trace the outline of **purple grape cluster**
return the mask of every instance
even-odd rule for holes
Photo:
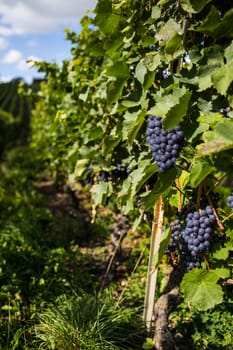
[[[95,176],[98,182],[116,181],[123,180],[124,180],[130,175],[130,171],[129,168],[122,164],[117,164],[114,169],[110,171],[100,170],[98,174],[96,176],[93,171],[93,166],[94,165],[90,164],[87,169],[87,172],[86,177],[83,181],[84,185],[88,185],[92,186],[95,182]]]
[[[117,180],[123,180],[127,178],[129,176],[130,172],[129,168],[122,164],[117,164],[115,169],[112,172],[113,178]]]
[[[233,191],[227,198],[227,206],[232,209],[233,209]]]
[[[171,228],[172,232],[171,236],[171,240],[166,251],[168,253],[178,251],[181,257],[181,261],[187,271],[191,270],[193,268],[199,268],[201,265],[200,260],[203,253],[209,249],[211,244],[215,240],[212,238],[216,235],[213,235],[216,224],[216,219],[211,206],[207,205],[205,208],[198,211],[193,211],[188,213],[184,221],[183,228],[180,220],[177,220],[171,223]]]
[[[150,146],[153,158],[155,159],[156,163],[159,168],[159,172],[162,173],[168,169],[175,165],[176,161],[178,155],[184,139],[184,133],[179,125],[167,131],[163,129],[162,122],[162,118],[158,116],[148,116],[148,124],[146,134],[146,139]]]
[[[110,180],[111,178],[111,174],[107,171],[105,171],[101,170],[98,175],[98,178],[97,176],[98,181],[102,182],[106,182]]]
[[[182,237],[186,247],[192,258],[190,262],[188,263],[187,268],[188,269],[195,267],[199,267],[199,262],[198,257],[204,252],[209,249],[216,222],[216,219],[213,213],[212,207],[206,205],[206,208],[201,210],[200,212],[196,211],[188,214],[185,221],[185,228],[182,232]]]
[[[169,244],[165,252],[168,253],[175,251],[177,249],[179,249],[181,233],[182,232],[182,228],[180,220],[179,221],[178,219],[171,223],[171,239]]]

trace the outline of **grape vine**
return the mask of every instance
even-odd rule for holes
[[[172,241],[166,240],[166,247],[161,244],[160,259],[168,259],[162,254],[167,247],[171,254],[178,252],[179,260],[188,271],[184,276],[180,289],[186,302],[200,309],[210,308],[223,301],[224,281],[232,275],[232,244],[233,240],[232,219],[227,206],[233,207],[232,195],[226,199],[232,188],[233,158],[233,101],[232,96],[233,32],[232,27],[233,11],[231,2],[185,0],[179,1],[121,1],[99,0],[93,17],[85,16],[82,21],[82,31],[78,35],[67,30],[67,38],[71,43],[72,59],[64,61],[62,67],[43,62],[38,64],[38,68],[46,72],[46,81],[42,86],[33,114],[33,128],[32,144],[39,149],[55,177],[62,173],[75,187],[76,182],[84,182],[87,175],[94,208],[105,205],[107,197],[123,215],[130,216],[135,229],[141,224],[152,225],[154,208],[159,198],[164,199],[164,224],[171,223]],[[214,292],[211,301],[207,297],[210,289]],[[192,295],[194,281],[196,285],[196,295]],[[201,282],[208,277],[208,285]],[[211,189],[216,189],[217,195],[213,194]]]

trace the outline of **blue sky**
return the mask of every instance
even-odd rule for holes
[[[98,0],[6,0],[0,0],[0,81],[7,81],[20,76],[30,83],[32,79],[41,76],[36,70],[36,68],[30,66],[27,62],[28,59],[53,61],[59,63],[65,58],[70,58],[70,43],[65,40],[65,36],[64,29],[68,27],[72,30],[78,32],[80,31],[80,20],[87,10],[93,10]]]

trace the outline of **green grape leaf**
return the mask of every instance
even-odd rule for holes
[[[109,35],[110,34],[118,31],[118,28],[121,18],[119,15],[115,14],[112,13],[112,2],[108,0],[99,0],[95,10],[96,15],[95,18],[95,25],[101,29],[104,33]]]
[[[135,71],[135,75],[138,81],[143,85],[145,76],[147,72],[147,70],[143,62],[143,60],[141,60],[137,65]]]
[[[125,62],[121,60],[122,61],[118,60],[120,61],[114,61],[114,64],[109,67],[106,72],[107,75],[113,77],[119,78],[119,80],[123,80],[127,79],[129,74],[129,70],[128,66]]]
[[[150,191],[142,193],[140,197],[141,203],[143,207],[145,210],[149,210],[153,208],[155,204],[155,203],[161,195],[166,195],[164,194],[169,193],[171,186],[173,183],[177,175],[177,170],[176,168],[172,168],[170,169],[169,169],[159,177],[153,189]]]
[[[170,241],[171,237],[171,227],[168,227],[162,234],[162,236],[158,252],[156,253],[152,259],[152,263],[154,268],[157,268],[164,254],[164,252],[168,245]]]
[[[152,72],[153,71],[159,66],[161,61],[161,57],[159,53],[157,52],[153,53],[147,53],[143,60],[144,65],[147,69],[148,70]]]
[[[138,133],[144,122],[146,111],[144,110],[139,110],[135,112],[130,112],[129,110],[125,113],[124,117],[122,131],[123,140],[127,140],[127,142],[131,145],[135,139]]]
[[[115,80],[112,80],[108,83],[107,88],[107,94],[108,102],[113,103],[117,101],[121,96],[125,85],[125,80],[119,79]]]
[[[125,203],[125,201],[129,201],[130,197],[132,199],[150,177],[156,172],[157,168],[155,164],[151,164],[150,159],[139,161],[138,168],[133,170],[130,174],[128,178],[123,182],[122,187],[118,194],[119,203]]]
[[[144,212],[142,211],[138,217],[137,216],[133,223],[132,230],[133,231],[135,231],[142,221],[144,216]]]
[[[120,143],[121,139],[121,135],[113,135],[109,134],[111,135],[107,135],[103,141],[103,154],[106,158],[110,153],[111,155],[112,150]]]
[[[233,61],[233,42],[230,42],[232,43],[228,46],[226,48],[224,52],[224,55],[227,61],[227,63],[231,63],[229,62]]]
[[[133,197],[137,193],[145,183],[155,172],[157,168],[155,164],[151,164],[149,160],[145,160],[147,161],[140,162],[138,166],[139,166],[139,169],[135,169],[130,175],[130,176],[132,179],[131,193]]]
[[[132,198],[129,198],[125,203],[124,201],[124,205],[122,207],[122,213],[126,215],[127,215],[134,210],[134,203]]]
[[[213,0],[180,0],[180,4],[184,11],[191,13],[197,13],[201,11],[208,3],[212,1]]]
[[[167,41],[165,49],[166,54],[169,55],[173,56],[176,53],[177,56],[183,49],[181,45],[182,39],[182,35],[181,30],[179,33],[177,32]]]
[[[217,90],[220,94],[225,95],[227,91],[233,80],[233,61],[228,64],[226,64],[223,66],[214,71],[211,76],[213,83],[213,84]]]
[[[192,166],[189,180],[192,187],[196,187],[215,169],[209,159],[204,157],[195,157]]]
[[[128,178],[124,180],[121,188],[119,192],[118,191],[118,195],[119,203],[121,204],[130,199],[131,193],[131,180],[130,175]]]
[[[166,117],[163,122],[163,125],[165,129],[169,129],[179,124],[179,123],[183,118],[186,115],[190,99],[192,94],[190,91],[186,91],[183,95],[180,96],[178,104],[174,105],[168,112]]]
[[[205,142],[205,143],[200,146],[199,150],[199,154],[203,155],[207,155],[220,152],[224,150],[232,149],[233,147],[233,121],[231,120],[224,120],[224,122],[217,124],[215,130],[211,131],[207,131],[207,132],[203,134],[203,138]]]
[[[184,296],[185,301],[193,306],[200,311],[204,311],[212,308],[223,301],[223,292],[221,286],[217,284],[219,277],[216,273],[212,271],[208,272],[208,271],[194,268],[189,272],[185,274],[181,283],[181,290]]]
[[[227,260],[227,259],[229,256],[229,252],[233,250],[232,243],[233,242],[230,242],[226,243],[224,247],[219,247],[217,246],[214,250],[212,255],[214,259],[221,260]]]
[[[95,206],[104,205],[107,198],[112,192],[113,191],[111,182],[101,182],[92,186],[92,199],[95,205]]]
[[[120,50],[119,50],[122,45],[123,41],[123,37],[121,35],[120,36],[118,31],[118,36],[111,37],[107,39],[106,40],[104,44],[104,48],[106,51],[108,55],[111,59],[116,59],[120,54]],[[102,45],[102,49],[103,51],[103,47]]]
[[[179,32],[181,31],[181,27],[174,19],[170,18],[160,30],[155,36],[156,38],[159,42],[160,46],[165,46],[168,41],[174,36],[174,33]]]
[[[161,10],[157,5],[152,7],[151,16],[153,19],[158,19],[160,17],[161,13]]]
[[[157,103],[148,111],[148,115],[151,115],[164,117],[167,116],[163,123],[165,129],[169,129],[175,126],[182,120],[185,115],[187,111],[188,104],[191,97],[191,92],[187,90],[184,86],[182,88],[178,88],[174,84],[174,89],[172,93],[157,97],[155,102]]]
[[[221,268],[216,268],[213,270],[212,271],[220,278],[227,278],[231,276],[229,269],[225,268],[223,268],[219,267]]]
[[[75,165],[74,173],[75,177],[79,177],[82,176],[86,169],[88,164],[90,163],[90,160],[88,159],[81,159],[77,161]]]

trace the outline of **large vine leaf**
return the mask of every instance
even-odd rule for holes
[[[95,10],[96,14],[95,19],[95,24],[107,35],[111,33],[117,32],[117,31],[121,18],[118,14],[113,13],[112,8],[112,2],[108,0],[99,0]]]
[[[222,302],[223,300],[223,292],[221,286],[217,284],[219,277],[215,272],[211,271],[209,272],[205,270],[198,269],[194,269],[184,275],[181,285],[181,290],[184,296],[185,301],[201,311],[207,310]]]

